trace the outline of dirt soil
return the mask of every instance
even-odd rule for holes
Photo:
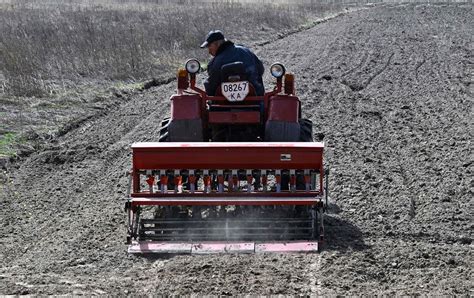
[[[10,167],[7,174],[8,184],[1,195],[0,218],[0,294],[182,294],[400,294],[473,294],[473,226],[472,203],[474,197],[472,140],[473,136],[473,43],[474,29],[472,4],[435,5],[421,4],[380,6],[343,15],[311,28],[257,48],[258,53],[268,67],[274,60],[282,61],[297,77],[299,95],[304,103],[304,113],[315,122],[316,132],[324,132],[326,144],[326,165],[331,168],[330,205],[326,226],[327,241],[321,252],[316,254],[283,254],[144,257],[127,255],[123,207],[127,183],[126,173],[130,166],[130,143],[137,141],[156,141],[161,120],[169,111],[169,98],[176,86],[172,83],[135,93],[115,105],[109,105],[97,116],[85,119],[52,140],[45,150],[33,154]]]

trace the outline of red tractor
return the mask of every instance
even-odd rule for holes
[[[224,65],[221,70],[224,81],[216,92],[217,96],[207,96],[206,92],[196,86],[196,74],[200,67],[198,60],[191,59],[186,62],[186,69],[179,70],[178,77],[178,94],[171,96],[171,118],[164,121],[161,132],[160,141],[180,142],[240,142],[244,141],[253,142],[313,142],[311,121],[301,118],[301,107],[300,102],[294,91],[294,76],[286,73],[283,65],[278,63],[272,64],[271,73],[277,80],[277,87],[263,96],[256,96],[254,88],[246,79],[244,66],[242,62],[237,62]],[[189,87],[194,93],[186,92]],[[283,93],[282,95],[283,79],[285,79]]]
[[[171,116],[163,121],[158,143],[133,143],[132,190],[127,202],[129,253],[158,252],[189,253],[288,251],[316,251],[324,230],[323,215],[326,203],[323,198],[328,186],[324,182],[323,157],[324,143],[313,142],[311,121],[301,118],[301,102],[295,94],[294,75],[285,73],[284,65],[276,63],[271,66],[271,73],[276,79],[276,87],[262,96],[256,96],[254,88],[247,80],[242,62],[237,62],[224,65],[221,70],[223,80],[215,96],[208,96],[205,91],[196,86],[196,76],[201,66],[196,59],[186,61],[185,69],[178,70],[177,93],[171,97]]]

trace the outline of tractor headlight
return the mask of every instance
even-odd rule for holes
[[[284,76],[285,72],[285,67],[280,63],[275,63],[271,66],[270,70],[271,74],[276,78],[280,78]]]
[[[191,74],[195,74],[199,72],[200,68],[200,64],[198,60],[194,59],[190,59],[186,61],[185,67],[187,72]]]

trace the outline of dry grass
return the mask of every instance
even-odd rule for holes
[[[221,28],[230,38],[247,44],[253,40],[260,40],[303,24],[316,15],[321,16],[325,13],[341,9],[342,5],[336,4],[307,3],[277,4],[267,1],[244,3],[229,1],[216,3],[203,1],[121,0],[114,1],[60,0],[37,1],[33,0],[13,1],[0,1],[0,92],[7,94],[21,96],[40,96],[53,92],[62,86],[66,89],[84,80],[123,80],[134,81],[159,76],[172,70],[187,57],[194,56],[202,59],[206,57],[206,52],[197,48],[206,34],[212,28]]]

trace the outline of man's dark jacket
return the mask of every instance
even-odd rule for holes
[[[225,41],[218,49],[215,57],[211,59],[208,65],[208,78],[204,84],[207,94],[211,96],[215,95],[217,89],[222,82],[221,71],[221,67],[226,64],[239,61],[243,62],[246,72],[247,78],[254,87],[257,95],[263,95],[265,91],[264,90],[262,76],[264,72],[264,68],[262,63],[255,54],[251,52],[248,48],[242,46],[236,45],[230,41]]]

